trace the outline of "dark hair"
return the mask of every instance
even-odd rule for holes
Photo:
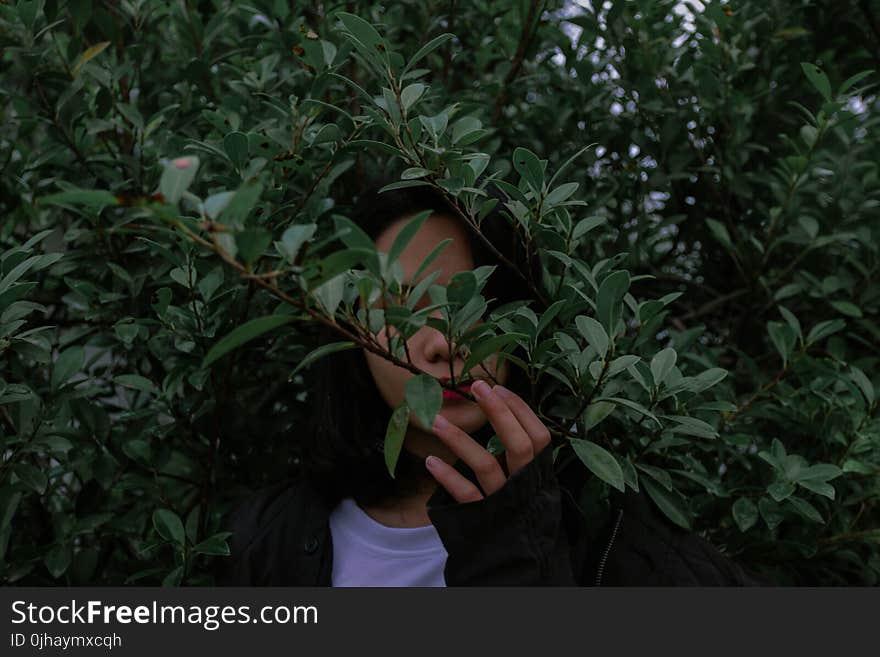
[[[384,437],[392,410],[378,391],[361,348],[336,353],[321,359],[311,368],[309,394],[312,412],[308,429],[302,444],[302,469],[314,486],[332,501],[351,496],[363,505],[372,504],[414,492],[425,471],[423,461],[405,449],[401,452],[393,478],[388,474],[383,451]],[[403,188],[379,193],[382,183],[365,190],[355,202],[351,219],[375,240],[394,220],[429,209],[439,214],[457,217],[458,213],[440,192],[427,186]],[[468,228],[475,267],[486,265],[498,265],[482,292],[485,299],[495,298],[498,305],[517,300],[530,299],[528,288],[516,272],[498,261],[472,230]],[[489,189],[490,196],[499,201],[481,222],[480,229],[498,251],[521,271],[540,271],[536,258],[527,258],[509,221],[501,212],[502,198],[497,190]],[[526,379],[517,367],[510,367],[507,386],[521,392]],[[472,436],[485,445],[494,432],[488,423]],[[338,341],[339,336],[328,332],[325,336],[327,342]]]

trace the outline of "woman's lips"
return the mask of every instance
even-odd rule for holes
[[[467,398],[457,392],[458,390],[469,394],[471,387],[470,383],[469,385],[460,386],[455,390],[444,388],[442,392],[442,397],[444,401],[468,400]]]

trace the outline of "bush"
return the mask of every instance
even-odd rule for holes
[[[0,577],[16,584],[210,584],[212,561],[229,553],[220,518],[238,494],[283,477],[297,463],[297,438],[309,411],[309,369],[319,323],[346,330],[337,349],[364,343],[384,321],[407,334],[427,321],[403,302],[381,315],[353,311],[357,298],[400,292],[400,270],[347,220],[351,201],[375,173],[440,189],[475,226],[493,202],[484,189],[497,184],[511,228],[542,264],[541,280],[523,279],[542,303],[500,307],[479,327],[485,269],[430,292],[445,314],[435,326],[468,342],[475,356],[502,348],[534,381],[535,405],[555,434],[556,458],[579,458],[591,473],[583,498],[600,506],[610,487],[640,489],[675,523],[701,533],[740,562],[783,584],[876,584],[880,573],[880,426],[877,397],[880,289],[877,245],[880,240],[876,78],[878,18],[867,3],[828,7],[812,3],[619,1],[586,9],[567,1],[348,3],[348,12],[318,3],[203,1],[182,3],[31,0],[0,5],[3,85],[0,301]],[[435,412],[440,388],[429,378],[406,401],[427,417]],[[405,361],[400,343],[387,356]]]

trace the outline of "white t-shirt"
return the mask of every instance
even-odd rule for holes
[[[352,498],[344,498],[332,512],[329,519],[333,546],[332,587],[445,587],[444,570],[447,554],[434,525],[411,528],[397,528],[385,526],[372,518],[356,504]]]

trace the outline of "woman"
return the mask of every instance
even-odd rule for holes
[[[414,374],[370,352],[352,350],[335,354],[318,363],[312,394],[314,410],[298,470],[290,480],[260,492],[238,508],[230,520],[232,558],[224,563],[219,582],[230,585],[321,586],[616,585],[739,585],[760,583],[702,539],[671,525],[641,494],[612,492],[604,504],[590,497],[591,485],[585,468],[574,458],[553,462],[550,432],[521,396],[525,385],[518,371],[492,357],[468,373],[476,380],[470,388],[475,403],[448,390],[434,426],[424,427],[412,416],[393,479],[388,474],[382,449],[385,430],[392,411],[404,399],[406,383]],[[455,273],[498,262],[440,195],[424,186],[377,194],[377,187],[364,195],[355,211],[356,221],[376,242],[377,250],[386,253],[409,218],[427,208],[434,211],[399,256],[406,282],[440,241],[452,240],[424,273],[440,272],[435,284],[446,285]],[[424,325],[406,343],[413,364],[437,378],[461,377],[465,358],[436,329]],[[505,218],[496,209],[483,220],[480,230],[509,262],[538,281],[536,262],[527,260]],[[508,266],[498,265],[482,292],[492,307],[524,297],[522,278]],[[485,447],[494,432],[506,449],[495,457]]]

